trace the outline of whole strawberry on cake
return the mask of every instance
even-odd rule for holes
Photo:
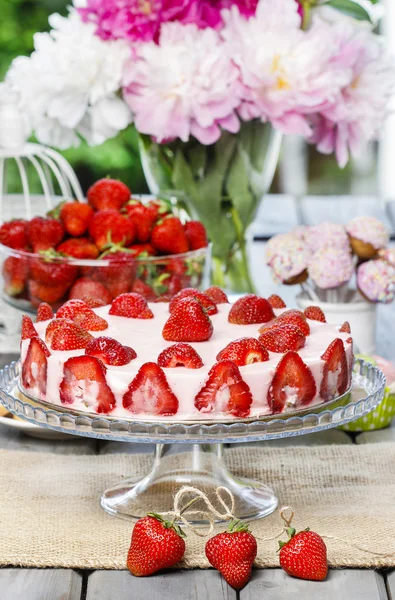
[[[21,350],[21,387],[29,396],[74,410],[140,420],[148,418],[172,421],[251,418],[300,410],[326,402],[346,392],[350,388],[353,357],[353,345],[348,322],[338,326],[327,324],[324,313],[317,307],[308,307],[304,312],[287,308],[281,298],[274,296],[267,299],[253,295],[244,296],[231,305],[222,289],[212,287],[203,292],[189,287],[181,291],[168,302],[150,303],[139,293],[124,293],[113,299],[111,304],[94,308],[79,299],[68,300],[54,315],[49,305],[39,306],[36,323],[23,316]]]

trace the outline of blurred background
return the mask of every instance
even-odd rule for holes
[[[377,143],[370,145],[362,157],[349,163],[343,171],[337,166],[335,158],[321,155],[302,140],[289,137],[284,142],[280,164],[271,191],[277,193],[290,193],[299,197],[309,194],[331,195],[392,196],[392,183],[388,178],[391,171],[392,141],[393,136],[388,133],[384,160],[378,161],[380,154]],[[132,127],[128,131],[98,147],[90,148],[85,144],[77,148],[67,150],[63,153],[73,166],[85,191],[94,180],[107,175],[120,179],[126,183],[134,193],[143,193],[147,191],[137,149],[136,137]],[[55,11],[66,16],[68,0],[0,0],[1,15],[0,22],[0,81],[2,80],[13,58],[19,55],[30,54],[33,48],[33,36],[35,32],[48,30],[48,16]],[[395,12],[393,7],[395,0],[387,0],[389,13]],[[391,15],[387,15],[384,27],[388,26]],[[13,191],[12,174],[9,188]]]

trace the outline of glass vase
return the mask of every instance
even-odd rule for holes
[[[253,293],[255,289],[250,270],[248,256],[249,227],[254,220],[260,203],[270,187],[277,165],[281,144],[281,134],[269,124],[256,121],[243,123],[237,135],[224,132],[215,144],[205,146],[194,139],[184,143],[178,140],[165,144],[157,143],[147,136],[140,136],[139,141],[141,159],[148,187],[153,194],[173,195],[193,219],[203,221],[212,244],[212,283],[229,291]]]

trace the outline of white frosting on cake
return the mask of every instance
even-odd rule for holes
[[[116,398],[116,406],[110,415],[142,420],[148,417],[154,420],[176,421],[181,420],[201,420],[227,418],[235,418],[221,412],[220,408],[226,406],[226,397],[217,400],[216,410],[209,413],[198,411],[194,405],[195,397],[205,383],[209,371],[216,362],[216,356],[229,342],[242,337],[259,337],[259,325],[236,325],[228,323],[228,315],[231,304],[218,304],[218,314],[210,316],[215,331],[209,341],[191,344],[202,358],[204,365],[201,369],[189,369],[182,367],[163,369],[172,390],[179,400],[179,409],[176,415],[167,417],[160,417],[156,415],[134,414],[122,407],[122,397],[141,366],[147,362],[156,362],[160,352],[175,342],[166,342],[162,336],[163,326],[169,316],[168,303],[153,303],[149,305],[154,314],[154,319],[134,319],[109,315],[109,306],[94,309],[96,313],[108,321],[109,327],[105,331],[91,332],[94,337],[105,336],[115,338],[124,345],[130,346],[137,352],[137,358],[126,365],[117,367],[107,365],[106,379]],[[306,345],[298,353],[310,369],[316,382],[317,394],[311,405],[322,403],[319,392],[322,379],[324,362],[320,358],[330,343],[337,337],[343,340],[349,364],[352,360],[352,344],[345,341],[351,335],[338,332],[339,327],[315,321],[308,320],[312,333],[306,338]],[[250,388],[253,398],[250,417],[271,414],[267,401],[267,394],[278,363],[284,354],[270,353],[270,360],[239,367],[241,375]],[[84,350],[66,351],[55,351],[50,349],[51,354],[48,358],[46,401],[62,406],[59,394],[59,386],[63,377],[63,365],[68,358],[84,354]],[[90,386],[79,400],[70,405],[62,405],[66,408],[89,412],[93,412],[95,386]],[[295,390],[290,388],[286,390],[289,396],[284,412],[294,410]],[[49,321],[44,321],[34,324],[40,336],[45,341],[45,331]],[[30,340],[26,340],[22,342],[21,355],[23,363]],[[28,394],[38,396],[37,390],[29,389]],[[284,310],[275,310],[275,314],[279,315]]]

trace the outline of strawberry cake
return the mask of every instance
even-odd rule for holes
[[[21,351],[21,390],[31,397],[71,410],[138,420],[198,421],[253,418],[305,409],[326,402],[346,392],[350,386],[353,357],[353,346],[348,322],[338,327],[326,323],[325,316],[318,307],[308,307],[304,313],[288,309],[277,295],[267,299],[248,294],[231,305],[222,290],[214,287],[202,292],[190,288],[182,290],[169,302],[148,303],[140,294],[130,293],[119,295],[108,305],[93,309],[81,300],[69,300],[53,315],[50,305],[40,304],[34,325],[28,316],[23,317]]]

